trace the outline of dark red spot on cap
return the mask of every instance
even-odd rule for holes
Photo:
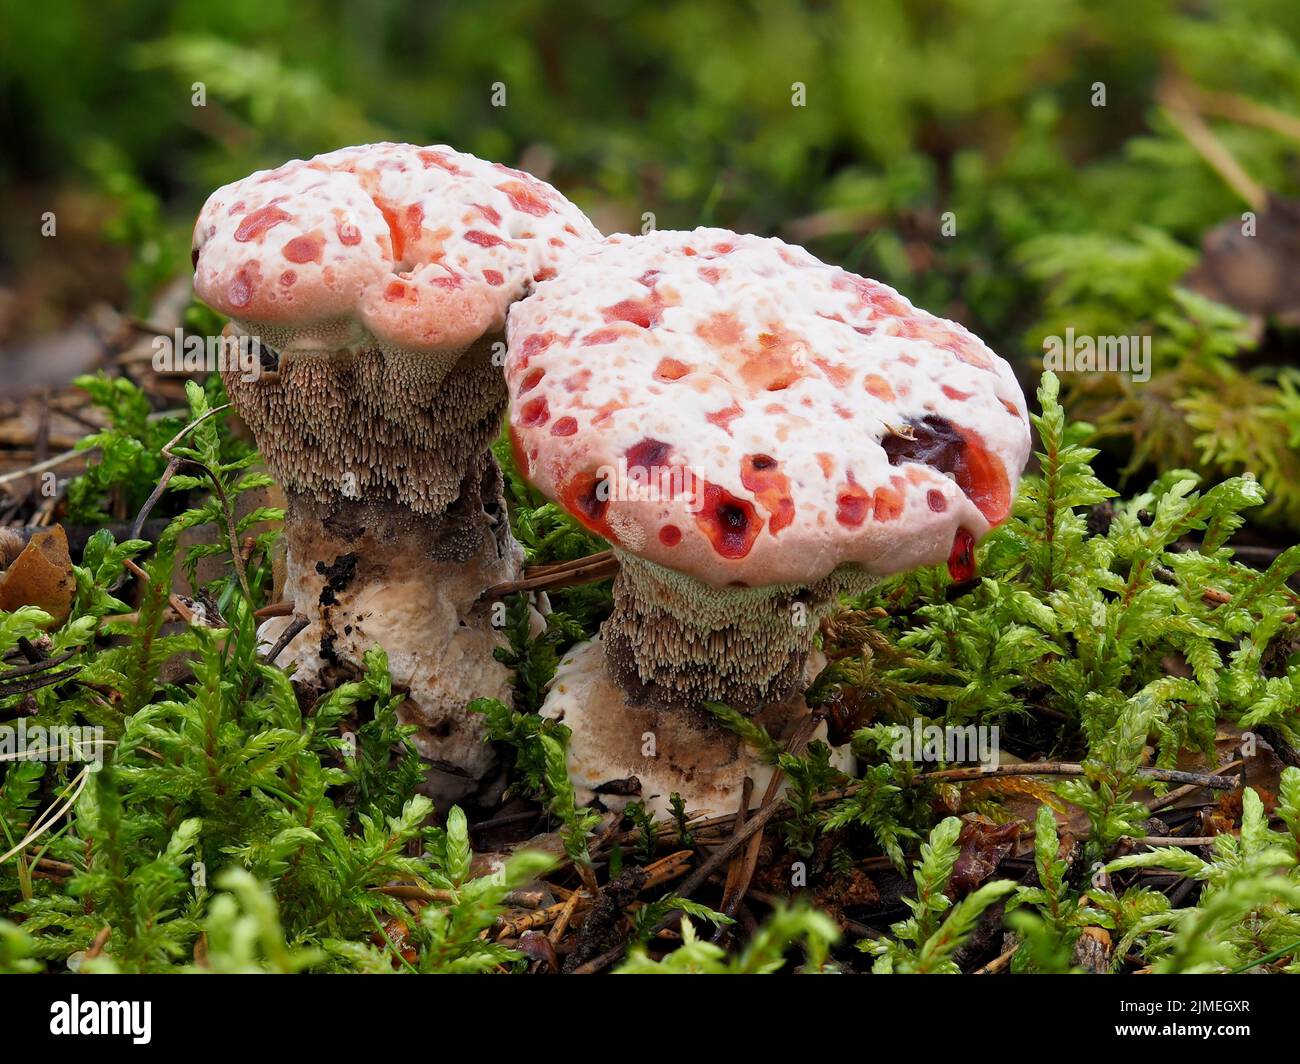
[[[892,434],[881,441],[891,464],[898,465],[907,462],[919,462],[950,475],[991,524],[997,524],[1005,518],[1011,506],[1010,486],[1003,464],[985,448],[981,440],[972,432],[957,427],[939,415],[928,415],[908,422],[913,438]]]
[[[716,552],[724,558],[739,559],[747,556],[761,529],[761,524],[751,504],[734,496],[719,486],[705,483],[702,494],[702,505],[694,519],[709,539]]]
[[[520,408],[520,424],[531,427],[539,426],[545,424],[549,418],[549,412],[546,396],[541,396],[527,402]]]
[[[565,416],[558,419],[554,422],[550,431],[552,436],[563,437],[570,436],[576,433],[578,425],[576,419],[571,416]]]
[[[501,221],[501,215],[497,210],[489,205],[475,204],[475,207],[485,219],[494,225],[500,225]]]
[[[553,332],[531,334],[523,338],[520,344],[520,353],[524,366],[534,356],[546,350],[555,339],[557,335]]]
[[[245,242],[260,238],[263,234],[276,225],[288,220],[291,216],[279,207],[274,205],[267,205],[245,216],[233,234],[236,241]]]
[[[592,472],[584,472],[575,476],[561,493],[566,508],[584,525],[608,539],[614,539],[610,529],[605,520],[605,515],[609,505],[610,487],[608,481]]]
[[[630,447],[626,453],[629,476],[641,483],[648,483],[648,475],[649,471],[663,466],[671,452],[671,445],[663,441],[647,438]]]
[[[504,277],[499,271],[491,269],[484,269],[481,273],[488,284],[494,286],[501,286],[504,282]]]
[[[850,472],[847,484],[839,491],[836,501],[836,517],[838,522],[847,527],[860,527],[865,520],[872,501],[871,493],[856,482]]]
[[[545,370],[540,367],[535,367],[526,373],[521,382],[520,390],[521,394],[528,392],[538,384],[543,378],[545,374]]]
[[[478,230],[469,230],[465,232],[464,237],[468,242],[484,247],[491,247],[505,244],[505,241],[500,237]]]
[[[582,342],[584,346],[597,346],[617,341],[621,335],[621,330],[616,327],[597,329],[586,335]]]
[[[706,414],[706,420],[730,433],[731,429],[731,422],[744,413],[739,404],[734,403],[727,408]]]
[[[927,503],[930,509],[935,512],[942,512],[946,510],[947,504],[946,498],[942,492],[936,489],[931,489],[927,491]]]
[[[664,304],[655,292],[646,298],[623,300],[609,307],[601,309],[605,322],[625,321],[646,329],[652,328],[660,324]]]
[[[956,582],[963,582],[974,578],[976,573],[975,552],[975,540],[973,534],[963,527],[957,530],[947,564],[950,576]]]
[[[350,246],[354,246],[360,243],[362,236],[360,229],[356,225],[349,223],[340,223],[336,228],[336,233],[341,243]]]
[[[252,295],[253,281],[246,269],[240,269],[230,283],[227,292],[227,297],[230,304],[235,307],[240,308],[247,306],[251,301]]]
[[[905,501],[903,494],[895,488],[887,486],[881,486],[875,493],[873,508],[873,517],[876,521],[885,522],[897,519],[903,513]]]
[[[658,535],[660,542],[666,546],[672,547],[680,543],[682,536],[681,530],[677,526],[669,524],[662,527],[659,531]]]
[[[392,204],[377,197],[374,202],[384,218],[389,231],[393,258],[399,262],[405,259],[408,247],[420,237],[423,227],[423,208],[418,204],[410,204],[403,208]]]
[[[285,258],[294,263],[320,262],[324,244],[324,238],[318,234],[309,234],[293,238],[283,247],[283,254]]]
[[[789,480],[780,470],[777,460],[766,454],[744,456],[741,466],[741,480],[745,488],[753,493],[758,502],[770,516],[768,524],[769,531],[775,535],[791,524],[795,516],[795,507],[789,491]]]

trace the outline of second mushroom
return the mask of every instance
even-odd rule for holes
[[[194,237],[195,289],[201,299],[231,319],[234,334],[257,339],[262,352],[262,373],[225,372],[229,396],[288,494],[286,595],[308,623],[280,658],[309,689],[325,690],[355,675],[369,646],[385,647],[395,683],[409,692],[403,715],[418,726],[415,743],[434,768],[429,790],[443,799],[458,799],[481,788],[494,769],[482,723],[464,708],[476,696],[509,698],[509,675],[492,656],[501,639],[480,596],[485,587],[518,576],[522,553],[509,533],[498,468],[489,452],[507,402],[500,366],[506,310],[579,246],[599,235],[586,217],[551,186],[526,174],[443,147],[379,144],[345,149],[252,175],[212,193],[197,222]],[[289,621],[269,622],[262,637],[273,642]]]
[[[674,790],[702,814],[734,811],[746,774],[762,783],[763,770],[700,705],[720,701],[757,718],[775,738],[790,733],[809,712],[802,700],[819,623],[844,593],[863,589],[887,574],[946,561],[956,577],[972,575],[975,542],[1007,516],[1030,446],[1025,400],[1009,366],[967,330],[922,311],[884,285],[824,264],[802,249],[777,240],[704,229],[608,239],[593,246],[511,311],[507,363],[511,433],[519,468],[533,484],[612,544],[621,566],[614,588],[614,610],[597,639],[574,648],[561,664],[542,711],[572,728],[569,773],[586,796],[611,790],[606,784],[636,776],[647,807],[663,813]]]

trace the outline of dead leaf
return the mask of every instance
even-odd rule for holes
[[[1203,238],[1203,258],[1182,281],[1188,288],[1256,318],[1276,317],[1286,325],[1300,324],[1300,291],[1294,281],[1300,269],[1300,202],[1270,194],[1266,205],[1253,220],[1253,231],[1245,231],[1247,223],[1239,218],[1233,218],[1212,230]]]
[[[62,527],[57,525],[50,529],[36,533],[15,560],[0,576],[0,611],[11,612],[23,606],[36,606],[53,617],[52,627],[59,627],[69,615],[76,588],[66,535]]]
[[[553,945],[549,940],[546,934],[535,930],[527,930],[520,936],[517,947],[520,951],[534,961],[542,962],[551,973],[559,970],[559,962]]]
[[[959,853],[950,882],[951,896],[960,897],[977,887],[994,872],[998,865],[1009,852],[1019,837],[1022,827],[1018,820],[1000,826],[987,818],[976,814],[968,814],[962,818],[963,823],[958,839]]]

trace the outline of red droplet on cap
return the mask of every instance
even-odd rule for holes
[[[976,565],[974,552],[975,542],[973,534],[963,527],[957,530],[947,564],[949,573],[954,582],[960,583],[973,579],[976,574]]]

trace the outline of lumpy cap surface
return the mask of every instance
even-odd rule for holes
[[[202,209],[194,230],[195,291],[207,304],[284,351],[374,344],[387,349],[432,352],[465,347],[484,333],[502,329],[508,306],[550,275],[563,258],[599,234],[582,212],[550,185],[527,174],[446,147],[383,143],[347,148],[256,173],[216,190]]]
[[[1006,517],[1031,446],[1025,401],[1011,368],[965,328],[916,308],[891,288],[823,263],[797,245],[716,229],[610,237],[586,249],[509,312],[506,372],[511,398],[510,428],[520,469],[540,490],[621,548],[716,587],[810,583],[847,564],[880,576],[954,558]]]

